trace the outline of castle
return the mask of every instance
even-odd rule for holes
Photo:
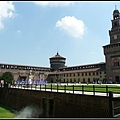
[[[66,59],[65,57],[60,56],[58,52],[57,53],[56,55],[50,58],[49,57],[50,63],[50,67],[29,66],[21,65],[10,64],[6,64],[0,63],[0,74],[2,74],[5,72],[10,72],[12,73],[14,77],[14,81],[20,80],[23,81],[31,79],[32,80],[44,79],[48,81],[49,82],[72,82],[91,83],[97,83],[101,82],[104,83],[112,81],[114,83],[120,83],[120,17],[119,10],[115,9],[113,12],[113,19],[111,20],[112,24],[111,30],[109,30],[110,42],[108,45],[103,46],[103,49],[105,57],[105,62],[103,62],[92,64],[83,65],[77,66],[70,66],[70,67],[65,65]]]

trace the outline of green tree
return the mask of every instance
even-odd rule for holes
[[[14,78],[13,74],[10,72],[6,72],[2,74],[2,78],[6,84],[6,81],[8,83],[12,83],[12,82]]]
[[[2,80],[2,74],[0,74],[0,80]]]

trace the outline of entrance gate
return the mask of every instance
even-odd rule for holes
[[[115,79],[116,82],[119,83],[120,83],[120,81],[119,76],[116,76]]]

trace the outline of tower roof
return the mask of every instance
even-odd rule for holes
[[[58,52],[56,52],[58,53],[54,56],[50,58],[63,58],[66,59],[64,57],[60,56]]]
[[[118,9],[116,8],[116,4],[115,6],[115,10],[113,12],[113,19],[119,18],[120,15],[118,14],[120,14]]]
[[[119,10],[115,9],[113,12],[113,14],[119,14]]]

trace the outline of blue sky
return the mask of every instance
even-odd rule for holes
[[[4,1],[0,1],[0,40],[1,44],[0,49],[1,56],[0,59],[0,63],[15,64],[35,66],[50,67],[50,63],[49,58],[55,56],[58,50],[60,55],[66,58],[66,66],[75,66],[79,65],[92,64],[101,62],[105,62],[105,57],[103,51],[103,46],[109,44],[110,40],[109,39],[109,33],[108,31],[112,28],[111,23],[113,11],[116,4],[119,11],[120,7],[120,1],[95,1],[97,2],[92,1],[88,2],[89,1],[63,1],[65,2],[59,1],[48,1],[50,2],[44,1],[25,1],[21,2],[10,1],[8,2]]]

